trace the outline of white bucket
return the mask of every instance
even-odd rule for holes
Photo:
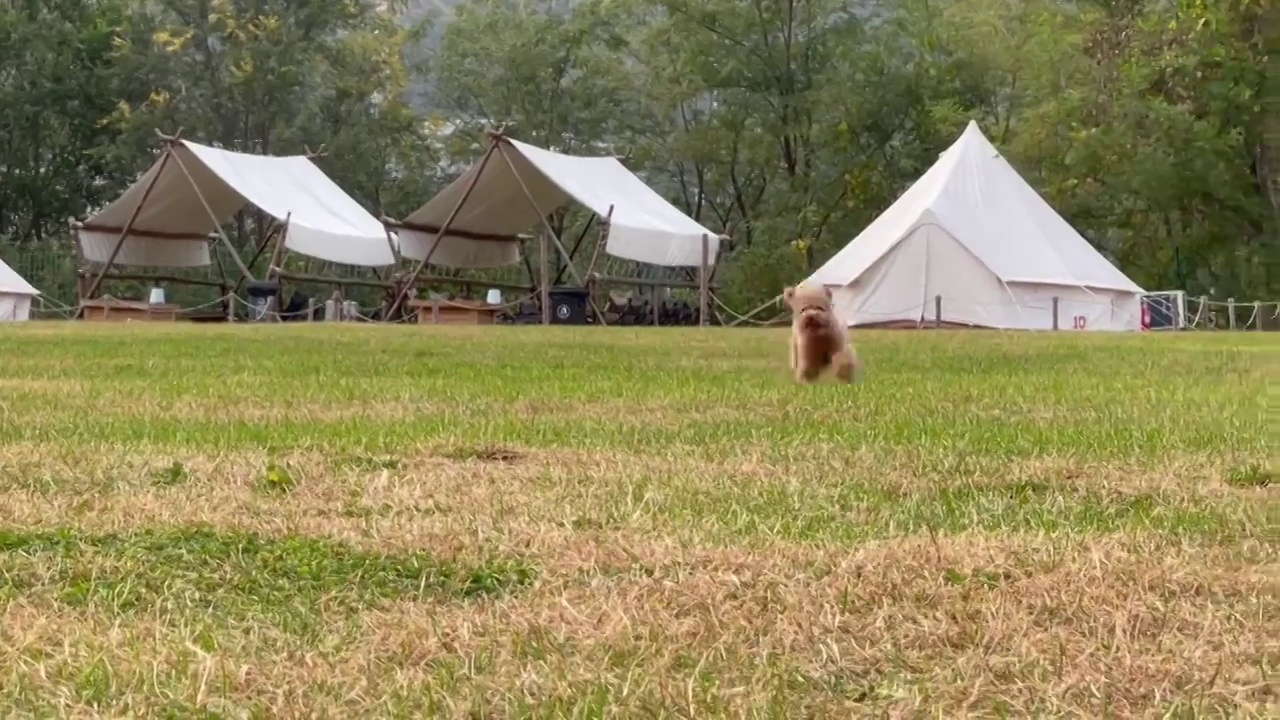
[[[163,287],[151,287],[149,295],[149,303],[153,305],[163,305],[165,302],[165,293]]]
[[[502,302],[502,297],[501,290],[496,288],[492,288],[488,290],[486,297],[486,302],[491,305],[500,305]]]

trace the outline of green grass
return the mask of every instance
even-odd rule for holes
[[[1276,706],[1280,525],[1267,403],[1280,345],[1270,334],[1101,335],[1069,333],[855,332],[866,370],[862,384],[795,386],[786,369],[785,332],[756,330],[34,324],[0,331],[0,703],[22,714],[259,714],[563,716],[898,714],[1085,714],[1265,715]]]

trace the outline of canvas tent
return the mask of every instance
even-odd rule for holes
[[[306,156],[262,156],[224,150],[179,139],[167,139],[165,152],[122,196],[75,227],[84,259],[104,266],[87,294],[91,294],[113,265],[178,268],[203,267],[211,265],[210,236],[223,240],[244,277],[253,280],[252,274],[220,228],[247,205],[255,206],[277,221],[276,233],[280,240],[275,261],[284,249],[329,262],[366,267],[382,267],[395,265],[394,242],[379,221],[336,185]]]
[[[839,315],[851,325],[910,325],[939,323],[1007,329],[1139,330],[1141,289],[1109,262],[1039,196],[971,121],[958,139],[917,182],[855,238],[805,281],[831,287]]]
[[[602,218],[603,251],[618,258],[667,267],[700,268],[700,287],[708,285],[719,251],[721,235],[709,230],[666,201],[613,156],[574,156],[542,149],[493,132],[487,153],[458,179],[402,221],[385,221],[398,234],[400,254],[418,262],[414,277],[427,262],[449,267],[486,268],[516,263],[520,258],[520,234],[540,225],[542,241],[554,243],[578,282],[591,282],[594,259],[585,276],[579,275],[570,255],[547,223],[548,214],[575,202]],[[547,277],[540,282],[546,316]]]
[[[40,294],[38,290],[31,285],[7,264],[0,260],[0,322],[25,321],[30,319],[31,305],[34,298]]]

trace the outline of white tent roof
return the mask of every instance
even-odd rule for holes
[[[931,223],[943,228],[1004,283],[1033,283],[1116,290],[1138,293],[1143,291],[1096,250],[1037,194],[981,132],[976,123],[971,120],[959,138],[917,182],[844,248],[810,276],[807,282],[840,287],[853,282],[918,226]]]
[[[285,247],[304,255],[341,264],[375,267],[395,264],[395,258],[382,224],[341,189],[305,156],[272,157],[233,152],[180,140],[171,147],[175,157],[166,163],[161,158],[118,199],[88,219],[79,232],[86,259],[105,263],[152,177],[160,176],[115,261],[122,265],[196,267],[210,264],[207,237],[248,203],[281,221],[288,219]],[[219,221],[215,223],[201,201],[201,195]],[[191,174],[191,182],[183,172],[183,166]]]
[[[34,296],[42,294],[2,260],[0,260],[0,294],[21,295],[29,295]]]
[[[428,254],[433,232],[443,224],[477,172],[480,176],[474,189],[450,227],[441,247],[430,257],[433,264],[476,268],[518,261],[517,235],[539,225],[540,219],[520,186],[522,182],[542,212],[548,213],[575,201],[604,218],[613,206],[605,250],[615,257],[667,267],[699,266],[702,261],[701,237],[708,236],[709,260],[713,265],[719,249],[719,236],[671,205],[614,157],[584,157],[556,153],[503,137],[486,164],[476,163],[449,186],[404,220],[404,227],[398,228],[401,254],[420,261]],[[510,159],[512,167],[498,154],[504,150]]]

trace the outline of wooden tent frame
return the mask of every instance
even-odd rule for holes
[[[484,169],[493,154],[495,146],[492,142],[480,160],[475,177],[464,187],[462,195],[440,227],[431,226],[397,220],[384,214],[381,220],[398,261],[402,258],[391,239],[391,231],[408,230],[432,235],[431,247],[423,258],[415,263],[408,276],[395,283],[393,300],[388,308],[387,317],[394,318],[412,290],[429,285],[446,285],[450,284],[466,286],[480,284],[494,288],[519,292],[533,291],[539,288],[525,245],[530,236],[523,235],[505,236],[484,235],[450,228],[452,224],[473,192]],[[527,285],[497,281],[476,279],[472,281],[462,277],[423,273],[445,235],[481,242],[510,243],[519,245],[519,253],[531,283]],[[491,137],[501,134],[500,130],[487,131]]]
[[[395,276],[401,257],[389,232],[385,234],[394,262],[387,267],[385,278],[373,267],[374,279],[295,273],[284,268],[285,259],[289,251],[285,244],[291,213],[270,232],[263,238],[249,264],[250,268],[259,259],[274,238],[275,242],[268,264],[265,282],[279,285],[274,301],[277,305],[282,300],[284,281],[307,282],[333,286],[338,296],[345,298],[347,287],[366,287],[383,289],[390,295],[396,288]],[[327,156],[326,146],[322,145],[315,151],[304,145],[304,157],[311,159]],[[277,311],[271,321],[282,322],[282,315]]]
[[[174,150],[181,137],[182,128],[177,132],[171,135],[155,130],[163,148],[159,168],[144,188],[142,194],[123,227],[119,228],[96,225],[75,221],[71,224],[74,235],[79,230],[118,233],[118,238],[101,270],[92,276],[87,289],[83,283],[90,275],[87,268],[77,269],[76,280],[78,299],[75,319],[84,318],[84,302],[92,300],[105,279],[145,281],[162,281],[177,284],[218,287],[225,298],[229,283],[220,258],[214,252],[214,259],[222,278],[221,282],[168,275],[149,275],[138,273],[110,272],[128,236],[173,240],[201,240],[222,243],[242,274],[241,280],[255,281],[253,275],[222,228],[222,223],[215,215],[182,159]],[[214,233],[198,235],[134,230],[133,226],[171,159],[176,163],[215,226]],[[228,320],[234,317],[234,300],[226,308]],[[83,255],[83,249],[77,237],[76,245],[82,259],[88,264]]]
[[[420,276],[443,237],[450,234],[466,238],[471,234],[451,230],[451,226],[477,185],[485,167],[495,155],[500,156],[516,179],[523,195],[538,217],[541,227],[538,235],[540,247],[539,279],[534,283],[540,296],[541,321],[545,326],[551,323],[550,289],[552,284],[549,261],[552,245],[566,265],[557,276],[556,282],[567,269],[578,284],[587,290],[589,305],[602,325],[607,325],[604,314],[595,303],[594,291],[599,284],[651,285],[669,287],[693,287],[699,290],[700,325],[707,326],[714,275],[720,258],[712,265],[709,260],[709,236],[702,235],[702,252],[698,283],[658,282],[646,280],[601,276],[593,273],[597,259],[606,242],[613,210],[612,204],[605,217],[598,225],[597,240],[587,274],[579,273],[572,253],[568,252],[550,222],[548,213],[539,206],[509,154],[505,125],[495,129],[486,129],[482,135],[488,139],[488,146],[478,162],[477,170],[440,227],[415,226],[384,219],[390,226],[434,234],[433,244],[424,258],[415,265],[410,275],[397,294],[388,314],[393,317]],[[593,211],[575,246],[575,252],[598,215]],[[657,325],[659,313],[655,306],[653,323]],[[504,238],[477,238],[470,239],[504,241]],[[527,254],[522,253],[527,265]]]
[[[698,277],[696,281],[660,280],[603,275],[595,272],[595,267],[607,241],[608,232],[613,209],[612,204],[606,216],[600,223],[596,243],[587,272],[587,290],[593,293],[600,286],[616,285],[637,287],[694,289],[698,291],[699,326],[709,326],[709,316],[712,311],[711,302],[716,286],[714,279],[718,271],[721,254],[717,254],[715,262],[710,261],[710,237],[702,234],[700,263],[697,269]],[[660,305],[655,302],[653,309],[652,326],[660,326]],[[721,240],[727,239],[728,235],[719,235]],[[594,212],[588,222],[596,219]],[[604,324],[602,312],[600,321]]]
[[[477,241],[510,243],[519,245],[520,261],[524,264],[529,284],[455,275],[435,274],[422,272],[439,244],[440,237],[445,234],[442,228],[401,221],[384,215],[381,220],[389,232],[397,230],[409,230],[433,235],[434,242],[425,259],[417,262],[410,274],[406,276],[400,273],[399,265],[394,269],[390,282],[379,285],[388,288],[393,295],[392,302],[387,308],[386,318],[394,321],[395,313],[402,310],[409,293],[417,289],[425,289],[430,286],[457,286],[467,291],[475,286],[481,286],[515,292],[534,292],[538,288],[530,258],[524,250],[526,242],[532,238],[524,235],[512,236],[484,236],[459,230],[449,230],[448,235]],[[481,268],[461,268],[457,270],[477,270]],[[396,256],[398,261],[404,258],[397,251]]]

